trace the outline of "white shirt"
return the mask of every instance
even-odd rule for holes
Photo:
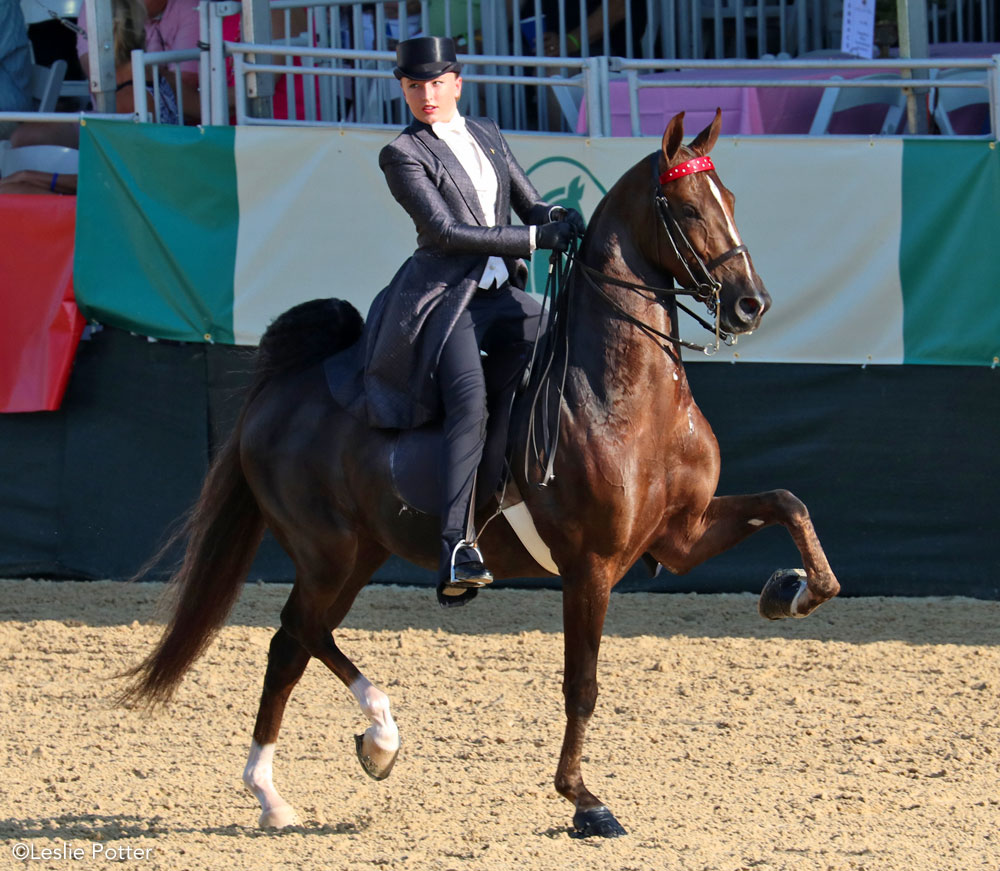
[[[432,129],[436,136],[447,144],[473,183],[480,204],[488,226],[495,226],[496,203],[498,188],[498,181],[494,168],[477,141],[467,129],[464,119],[457,111],[450,121],[432,123]],[[499,286],[509,279],[509,273],[503,258],[491,255],[479,280],[479,287],[487,288],[495,284]],[[530,227],[531,250],[535,249],[535,226]]]

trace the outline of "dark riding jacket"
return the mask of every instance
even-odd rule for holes
[[[394,198],[407,210],[416,227],[418,248],[375,299],[369,312],[363,336],[364,381],[369,425],[382,428],[412,428],[441,417],[441,402],[435,376],[441,348],[475,291],[489,256],[503,256],[513,285],[523,289],[528,273],[522,258],[530,255],[529,225],[546,223],[550,211],[514,158],[496,124],[488,119],[466,119],[467,128],[492,164],[498,180],[494,226],[488,226],[473,183],[447,144],[436,137],[429,125],[415,121],[380,152],[379,162]],[[526,226],[510,226],[511,208]]]

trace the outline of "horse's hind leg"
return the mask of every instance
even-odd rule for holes
[[[387,776],[398,752],[398,732],[390,714],[387,697],[371,685],[334,643],[331,631],[343,620],[358,594],[387,555],[380,547],[357,547],[352,572],[341,584],[335,583],[335,572],[331,567],[325,582],[315,580],[316,574],[300,571],[296,584],[282,612],[282,626],[272,639],[267,670],[249,757],[244,774],[244,782],[261,803],[262,811],[259,823],[261,827],[282,827],[296,823],[294,811],[277,793],[272,781],[272,762],[275,745],[287,699],[312,656],[321,660],[349,687],[372,722],[368,732],[358,738],[358,753],[367,772],[378,779]]]
[[[804,616],[839,592],[840,586],[830,566],[817,536],[805,505],[788,490],[776,490],[759,494],[715,497],[700,520],[701,534],[686,528],[682,530],[671,529],[669,518],[665,530],[650,549],[655,559],[674,572],[683,573],[740,542],[760,529],[776,524],[785,525],[799,551],[805,574],[798,570],[780,570],[773,575],[762,591],[759,603],[760,614],[770,619]]]
[[[268,663],[250,752],[243,776],[244,784],[259,800],[262,810],[258,826],[282,828],[297,823],[293,809],[278,793],[273,784],[272,766],[275,746],[285,706],[292,690],[303,674],[310,657],[298,642],[283,628],[279,628],[273,637],[269,648]]]

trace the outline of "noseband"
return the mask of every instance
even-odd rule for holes
[[[711,355],[717,351],[721,341],[730,346],[736,344],[737,336],[721,330],[719,318],[720,296],[722,285],[712,274],[714,270],[732,258],[748,251],[745,245],[736,246],[706,263],[694,247],[678,221],[670,211],[669,204],[662,187],[678,178],[698,172],[714,170],[714,165],[710,157],[704,156],[691,159],[675,166],[662,173],[658,172],[658,152],[651,155],[654,182],[653,186],[654,208],[675,256],[687,273],[686,280],[680,288],[655,287],[610,276],[577,260],[586,281],[613,308],[626,319],[650,334],[674,344]],[[653,292],[662,304],[669,299],[704,328],[716,335],[713,345],[699,345],[662,332],[641,321],[623,308],[600,287],[597,280],[635,291]],[[716,321],[712,325],[677,300],[677,296],[691,296],[704,304]]]

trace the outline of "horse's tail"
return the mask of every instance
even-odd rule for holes
[[[258,349],[255,375],[234,430],[212,462],[199,498],[180,528],[141,572],[140,576],[180,539],[188,540],[184,560],[171,579],[174,601],[173,613],[156,648],[147,658],[123,675],[131,680],[119,696],[123,703],[163,704],[169,701],[184,674],[209,645],[236,602],[264,532],[264,518],[243,471],[240,456],[241,433],[248,406],[272,377],[304,369],[357,341],[364,321],[351,304],[337,300],[317,300],[299,305],[282,315],[267,329]]]
[[[243,473],[239,455],[239,424],[215,458],[204,481],[200,497],[188,514],[184,523],[161,550],[160,555],[180,538],[188,539],[183,563],[172,577],[173,612],[157,646],[142,662],[124,674],[131,680],[120,695],[120,702],[154,705],[168,702],[184,674],[207,647],[235,603],[263,533],[264,523],[260,510]]]

